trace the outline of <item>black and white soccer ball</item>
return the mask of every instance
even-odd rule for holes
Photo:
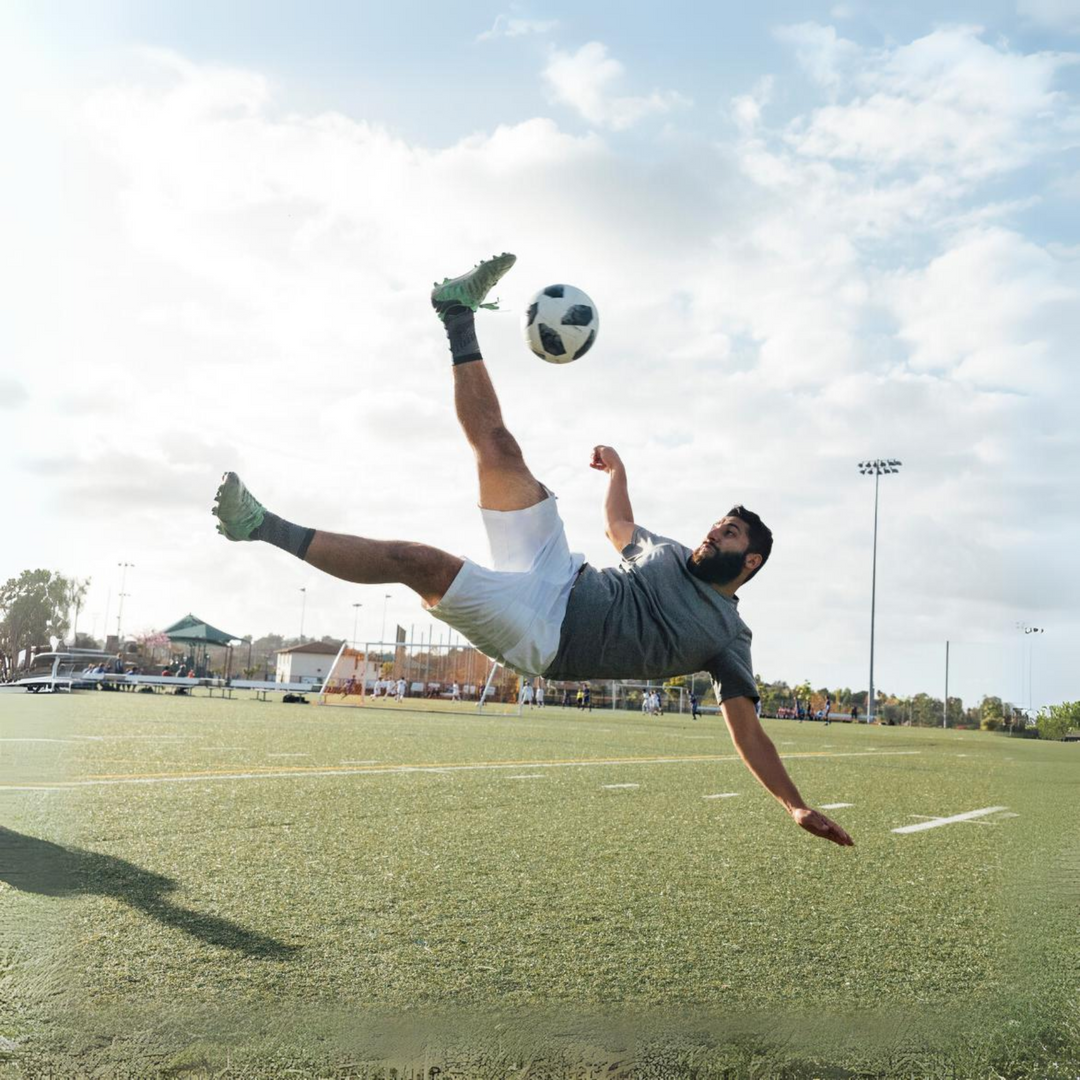
[[[533,353],[549,363],[562,364],[577,360],[591,348],[597,336],[599,321],[596,306],[587,294],[572,285],[554,284],[543,289],[531,299],[525,313],[523,327],[526,342]]]

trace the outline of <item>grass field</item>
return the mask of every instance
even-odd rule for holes
[[[86,693],[0,696],[0,1073],[11,1075],[218,1075],[435,1076],[1075,1077],[1080,1074],[1078,895],[1080,880],[1080,747],[970,733],[765,721],[805,797],[844,824],[858,845],[844,850],[802,833],[744,769],[720,721],[555,709],[509,717],[290,706],[258,702]],[[904,834],[893,829],[993,807],[985,815]]]

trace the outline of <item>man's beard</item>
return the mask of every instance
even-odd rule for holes
[[[746,553],[724,551],[706,544],[691,553],[687,560],[687,569],[694,576],[707,584],[723,586],[736,579],[743,570]]]

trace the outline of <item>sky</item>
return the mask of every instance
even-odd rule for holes
[[[394,4],[93,0],[76,5],[8,0],[0,13],[0,223],[7,256],[0,266],[0,577],[40,566],[92,581],[80,630],[116,633],[129,634],[163,627],[190,612],[237,636],[279,633],[376,639],[399,623],[416,637],[447,635],[405,587],[339,583],[268,545],[230,544],[215,533],[210,507],[222,472],[234,468],[273,511],[314,528],[426,542],[486,562],[472,458],[454,421],[446,340],[427,303],[431,284],[503,249],[519,258],[499,290],[503,310],[478,317],[478,332],[502,405],[533,472],[558,494],[572,549],[601,567],[618,561],[602,532],[603,477],[586,466],[594,443],[615,445],[625,459],[636,520],[692,546],[734,502],[756,509],[776,534],[770,565],[739,594],[762,677],[865,690],[868,678],[875,483],[856,468],[867,457],[904,462],[880,483],[874,684],[891,694],[944,693],[946,641],[950,642],[950,692],[973,705],[986,693],[1029,706],[1078,699],[1080,396],[1080,0],[990,2],[687,4]],[[601,313],[597,345],[575,365],[544,365],[522,343],[520,314],[534,291],[559,280],[586,290]]]

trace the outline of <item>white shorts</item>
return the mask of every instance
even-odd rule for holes
[[[561,627],[571,590],[585,556],[570,552],[554,495],[549,490],[545,499],[529,508],[513,511],[496,511],[480,508],[490,545],[493,570],[466,559],[444,596],[428,612],[456,629],[486,655],[527,676],[541,675],[557,655]]]

